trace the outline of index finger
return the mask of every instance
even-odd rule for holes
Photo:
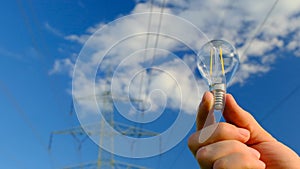
[[[207,91],[208,92],[205,92],[202,98],[202,100],[198,108],[198,111],[196,121],[196,126],[197,130],[201,130],[204,127],[213,124],[215,120],[214,117],[213,111],[211,111],[213,107],[213,94]]]

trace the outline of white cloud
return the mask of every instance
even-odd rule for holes
[[[73,41],[83,44],[87,41],[86,40],[91,36],[85,35],[79,36],[75,35],[68,35],[70,36],[66,36],[65,39],[68,40]]]
[[[55,60],[53,67],[49,72],[49,76],[50,75],[58,73],[66,73],[71,76],[72,76],[72,74],[74,66],[74,62],[69,58],[64,58],[66,59]]]
[[[66,36],[59,30],[50,25],[48,22],[45,22],[44,25],[45,29],[57,36],[62,37]]]
[[[294,50],[298,47],[298,43],[296,41],[292,41],[288,43],[287,48],[289,50]]]
[[[259,64],[248,63],[244,63],[240,65],[240,70],[234,78],[234,80],[233,78],[234,83],[238,83],[243,84],[245,83],[245,79],[248,79],[251,75],[256,74],[260,74],[268,72],[270,69],[270,67],[263,66]]]
[[[235,3],[228,3],[228,1],[208,0],[199,1],[197,0],[169,0],[164,10],[164,13],[169,13],[188,20],[205,33],[210,39],[214,38],[225,39],[235,44],[239,53],[242,54],[240,69],[234,81],[236,83],[244,83],[251,76],[268,72],[279,55],[271,54],[275,48],[279,52],[289,50],[296,56],[300,56],[300,50],[298,46],[300,34],[300,27],[299,16],[294,15],[300,10],[300,1],[279,1],[264,25],[260,27],[266,16],[275,2],[275,0],[260,1],[261,0],[243,1],[232,1]],[[136,15],[131,17],[108,24],[100,23],[87,29],[86,32],[80,35],[71,35],[64,37],[68,40],[75,41],[84,44],[90,37],[94,33],[93,37],[85,47],[90,49],[91,53],[83,61],[85,66],[80,67],[82,72],[78,72],[81,76],[78,84],[74,84],[77,89],[74,93],[79,96],[91,94],[92,85],[90,82],[90,77],[84,76],[93,72],[91,67],[95,66],[103,59],[99,68],[100,72],[105,70],[114,71],[120,63],[123,66],[118,75],[125,78],[119,78],[114,89],[117,96],[126,94],[129,83],[136,71],[142,68],[142,64],[151,62],[151,51],[145,52],[144,50],[146,41],[148,44],[148,48],[153,48],[156,41],[156,36],[152,34],[148,36],[148,42],[145,33],[148,29],[150,15]],[[198,97],[193,90],[193,80],[191,74],[176,60],[156,62],[157,66],[162,67],[175,77],[178,82],[183,82],[180,87],[184,88],[183,97],[193,96],[188,100],[184,100],[181,104],[176,90],[175,83],[164,74],[154,74],[148,88],[155,89],[160,89],[170,96],[170,107],[173,108],[181,106],[187,112],[192,112],[190,108],[197,106]],[[192,48],[199,49],[206,39],[197,33],[196,29],[192,29],[184,22],[167,15],[163,15],[160,32],[169,36],[160,36],[157,47],[163,49],[174,52],[185,52],[183,45],[177,40],[171,38],[175,37],[191,46]],[[66,59],[56,61],[53,70],[49,73],[56,73],[67,69],[72,70],[74,66],[70,60]],[[133,14],[151,11],[149,2],[145,3],[137,0],[137,4],[131,13]],[[161,15],[156,13],[152,15],[151,25],[149,31],[155,33],[158,29],[159,22]],[[193,55],[186,55],[186,57],[181,57],[182,60],[187,61],[187,66],[194,67]],[[96,90],[103,90],[105,82],[104,78],[96,81]],[[162,1],[156,0],[153,8],[153,12],[158,12],[161,10],[160,6]],[[161,59],[168,58],[169,54],[156,53]],[[138,81],[133,81],[130,87],[138,89]],[[159,104],[163,101],[156,98],[155,104]],[[203,84],[198,86],[203,93],[204,88]],[[136,96],[142,93],[130,93]],[[288,37],[293,33],[295,37]],[[130,59],[125,62],[124,59]],[[83,103],[88,105],[91,103]]]

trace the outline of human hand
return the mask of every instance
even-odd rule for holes
[[[206,92],[203,97],[198,112],[196,124],[197,124],[197,132],[190,136],[188,143],[190,149],[194,155],[202,169],[222,169],[226,168],[235,169],[246,168],[265,169],[263,168],[272,169],[300,169],[300,159],[297,154],[286,146],[279,142],[274,138],[259,125],[253,116],[238,106],[233,97],[229,94],[226,95],[226,103],[223,115],[227,122],[213,123],[213,116],[208,113],[213,103],[213,97],[210,92]],[[200,132],[205,133],[212,129],[216,129],[209,138],[204,141],[199,141]],[[206,120],[211,124],[204,126]]]

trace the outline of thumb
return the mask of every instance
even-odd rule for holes
[[[261,127],[251,114],[241,108],[236,102],[232,95],[228,94],[226,96],[226,105],[224,110],[223,115],[227,122],[237,126],[237,127],[244,128],[250,131],[250,138],[247,144],[256,144],[260,142],[271,141],[275,140],[270,134]]]

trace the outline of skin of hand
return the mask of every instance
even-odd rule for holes
[[[188,141],[188,146],[200,165],[201,169],[251,169],[265,169],[263,168],[272,169],[300,169],[300,158],[295,152],[283,144],[279,142],[260,126],[253,116],[241,108],[236,102],[232,95],[226,93],[226,103],[223,115],[226,121],[227,122],[214,123],[213,116],[209,112],[213,103],[213,96],[210,92],[206,92],[203,96],[201,104],[199,106],[196,124],[197,124],[197,132],[191,135]],[[215,129],[211,136],[207,139],[203,141],[198,140],[200,132],[205,132],[213,127]],[[210,124],[204,126],[206,120],[210,122]]]

